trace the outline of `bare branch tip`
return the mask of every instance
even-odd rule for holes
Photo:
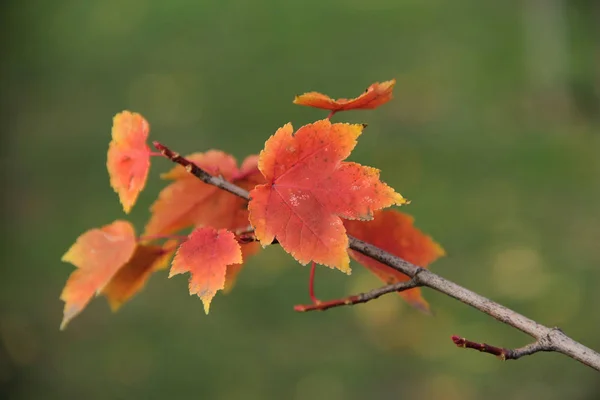
[[[456,335],[452,335],[451,338],[455,345],[459,347],[465,348],[466,346],[466,339],[464,338],[462,338]]]
[[[294,307],[294,311],[299,312],[306,312],[307,310],[306,306],[302,305],[295,305]]]
[[[165,147],[165,146],[161,144],[161,143],[157,141],[153,141],[152,143],[155,148],[160,151],[162,151]]]

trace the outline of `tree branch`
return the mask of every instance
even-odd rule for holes
[[[552,351],[561,353],[582,363],[600,372],[600,354],[595,351],[572,339],[559,329],[547,327],[512,310],[444,278],[428,270],[415,265],[391,254],[375,246],[348,235],[350,248],[368,256],[410,277],[415,286],[421,286],[428,287],[458,300],[484,313],[533,337],[537,342],[517,350],[531,354],[541,351]],[[249,192],[219,177],[212,176],[188,160],[159,143],[155,141],[154,146],[168,159],[183,166],[186,170],[206,183],[213,185],[249,201]],[[357,299],[361,296],[367,296],[372,293],[382,291],[375,298],[387,293],[394,292],[389,285],[364,294],[353,296]],[[332,301],[329,308],[347,304]],[[362,301],[351,301],[347,305],[362,303],[372,299]],[[537,349],[536,344],[543,343],[543,349]]]
[[[531,355],[543,351],[549,352],[554,350],[551,345],[543,338],[536,341],[521,348],[513,349],[502,348],[483,343],[474,342],[455,335],[451,337],[454,343],[459,347],[473,349],[496,356],[502,360],[515,360],[527,355]]]
[[[247,200],[249,199],[249,192],[227,181],[221,177],[217,177],[210,174],[197,166],[197,165],[183,157],[178,153],[172,151],[168,148],[157,141],[154,141],[153,144],[156,149],[160,151],[160,153],[170,160],[182,166],[190,173],[204,182],[222,189]]]
[[[420,286],[415,279],[411,279],[411,280],[381,287],[368,292],[350,296],[343,298],[334,300],[324,301],[319,300],[312,304],[306,305],[298,305],[294,306],[294,310],[299,312],[314,311],[323,311],[335,307],[359,304],[373,300],[385,294],[395,292],[400,292]]]

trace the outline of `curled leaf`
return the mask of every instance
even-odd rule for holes
[[[316,92],[309,92],[295,97],[294,104],[307,106],[334,111],[335,112],[357,109],[374,109],[390,101],[393,97],[393,90],[396,80],[391,80],[380,83],[378,82],[369,86],[364,93],[357,97],[352,99],[346,99],[342,98],[335,100],[326,95]]]
[[[127,111],[115,115],[113,120],[112,137],[107,156],[107,167],[112,187],[118,195],[125,212],[129,213],[136,201],[139,194],[145,186],[150,166],[150,150],[146,142],[149,131],[149,124],[140,114]]]
[[[332,124],[326,119],[302,127],[294,134],[291,124],[287,124],[269,138],[260,154],[259,168],[267,183],[255,187],[250,193],[250,221],[262,246],[268,245],[276,238],[284,249],[303,265],[311,261],[349,272],[348,241],[341,218],[350,219],[371,219],[375,210],[395,204],[402,204],[407,201],[391,188],[379,180],[379,170],[343,160],[349,156],[356,144],[356,139],[362,133],[363,125]]]

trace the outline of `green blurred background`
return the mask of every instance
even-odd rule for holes
[[[166,270],[152,277],[146,289],[113,315],[104,298],[98,298],[63,332],[59,332],[63,304],[58,298],[72,267],[59,259],[80,233],[123,217],[118,200],[109,186],[105,163],[112,116],[125,108],[140,112],[151,122],[151,136],[182,152],[224,149],[239,159],[259,151],[270,134],[289,120],[297,126],[325,117],[326,112],[292,105],[293,95],[314,89],[338,97],[355,97],[372,82],[396,78],[395,100],[377,110],[343,113],[333,119],[370,124],[350,159],[382,169],[382,178],[413,202],[403,210],[415,216],[417,225],[443,244],[449,256],[431,265],[434,271],[548,325],[556,325],[590,347],[600,350],[600,290],[600,4],[596,1],[537,0],[496,2],[387,0],[286,1],[32,0],[6,3],[1,13],[3,142],[1,152],[3,208],[0,295],[0,397],[8,399],[152,399],[181,398],[240,399],[334,399],[389,398],[430,399],[592,399],[600,397],[599,373],[559,354],[540,354],[517,361],[501,362],[491,356],[457,349],[450,340],[452,333],[509,348],[527,344],[530,338],[450,298],[424,290],[435,314],[432,318],[409,308],[395,295],[361,306],[318,313],[294,314],[292,305],[307,302],[307,271],[274,245],[250,261],[231,295],[218,294],[207,317],[198,298],[188,296],[185,276],[168,279]],[[322,267],[317,272],[317,294],[324,300],[378,287],[379,282],[357,264],[351,277]],[[142,230],[149,207],[162,185],[157,175],[172,166],[166,161],[154,160],[148,186],[129,218]]]

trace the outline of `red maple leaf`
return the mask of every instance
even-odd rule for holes
[[[136,201],[139,194],[145,186],[150,166],[150,150],[146,142],[149,131],[149,124],[140,114],[124,111],[113,118],[112,137],[107,155],[107,167],[112,187],[118,195],[125,212],[129,213]]]
[[[396,80],[391,80],[381,83],[377,82],[369,86],[364,93],[357,97],[352,99],[348,99],[342,98],[335,100],[326,95],[316,92],[310,92],[297,96],[294,101],[295,104],[330,110],[334,112],[356,109],[373,109],[390,101],[394,95],[392,93]]]
[[[329,120],[322,120],[302,127],[294,135],[292,125],[288,124],[278,130],[266,143],[264,150],[260,152],[259,167],[267,182],[254,188],[250,193],[250,221],[262,246],[269,244],[276,238],[284,249],[303,265],[311,261],[349,272],[348,241],[341,218],[350,219],[371,219],[375,210],[395,204],[402,204],[406,202],[404,198],[379,180],[379,170],[343,160],[347,158],[356,144],[356,140],[362,131],[363,125],[331,124]]]
[[[225,288],[226,272],[229,265],[243,263],[241,249],[233,233],[224,229],[218,230],[210,227],[196,228],[178,249],[172,264],[169,277],[179,274],[190,272],[189,289],[191,295],[196,294],[200,297],[204,305],[205,312],[208,314],[211,302],[217,291]]]
[[[413,225],[414,218],[399,211],[390,209],[376,212],[372,221],[345,221],[345,226],[349,234],[378,247],[411,263],[424,268],[437,259],[446,254],[441,246],[430,237],[424,234]],[[387,284],[391,284],[409,280],[409,277],[394,269],[354,250],[350,250],[350,255]],[[422,296],[420,288],[416,288],[398,293],[412,305],[424,311],[429,311],[429,305]]]

